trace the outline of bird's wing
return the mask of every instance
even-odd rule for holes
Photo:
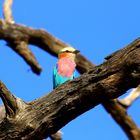
[[[71,76],[72,77],[61,76],[63,75],[58,74],[58,64],[56,64],[55,68],[54,66],[53,75],[53,89],[54,89],[58,86],[64,83],[69,80],[71,80],[75,78],[75,70],[73,73]]]
[[[74,70],[71,80],[75,78],[76,76],[76,71]]]
[[[56,80],[57,70],[57,63],[55,67],[54,66],[53,75],[53,88],[54,90],[57,86]]]

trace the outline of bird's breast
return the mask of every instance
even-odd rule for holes
[[[64,59],[59,59],[58,64],[58,74],[64,77],[71,77],[75,69],[76,65],[74,60],[67,58],[62,58]]]

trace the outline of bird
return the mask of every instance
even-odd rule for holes
[[[53,72],[53,89],[57,88],[59,86],[69,80],[70,80],[74,79],[75,75],[76,62],[75,61],[76,54],[80,52],[80,51],[75,49],[75,48],[69,46],[64,48],[63,48],[59,51],[58,56],[58,60],[54,67]],[[51,135],[51,138],[59,136],[58,137],[59,139],[63,139],[61,138],[61,134],[63,134],[60,130],[55,133],[56,134]]]
[[[53,76],[53,89],[55,89],[55,88],[69,80],[71,80],[75,78],[75,72],[76,64],[75,60],[76,54],[80,52],[80,51],[72,47],[68,46],[69,47],[66,47],[60,50],[58,54],[58,60],[55,66],[54,65]]]

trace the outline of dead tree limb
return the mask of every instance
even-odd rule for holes
[[[127,113],[127,106],[123,104],[124,102],[119,101],[121,100],[115,99],[116,100],[112,99],[113,100],[109,100],[102,103],[104,104],[102,104],[106,110],[119,125],[124,131],[127,136],[130,140],[139,140],[140,138],[140,131],[138,127],[133,120]],[[128,47],[132,46],[136,46],[136,47],[140,45],[140,40],[138,39],[136,40],[130,44],[129,43]],[[115,53],[107,57],[107,59],[111,57],[118,52],[115,52]]]
[[[0,83],[0,96],[4,104],[6,110],[6,114],[10,117],[11,117],[15,116],[18,110],[18,108],[17,104],[16,99],[5,86],[1,81]]]
[[[23,41],[21,40],[26,40],[29,44],[33,44],[37,46],[45,51],[46,51],[56,56],[58,52],[62,47],[66,47],[68,45],[57,39],[45,31],[43,30],[36,30],[25,26],[14,24],[9,24],[2,21],[0,21],[0,38],[5,40],[9,44],[16,44],[14,43],[19,41],[17,40]],[[90,69],[95,67],[95,65],[94,65],[85,58],[80,54],[79,56],[78,54],[76,61],[77,59],[78,70],[82,73],[87,71]],[[34,70],[39,72],[40,74],[41,69],[38,69],[38,66],[33,65],[32,60],[30,64],[28,63]],[[140,40],[138,38],[137,40],[130,44],[130,46],[139,46],[139,44]],[[15,50],[16,46],[17,45],[9,45],[12,46],[12,49]],[[113,56],[112,55],[108,57],[106,58],[109,59]],[[110,114],[114,113],[113,112],[113,110],[111,111],[110,109]],[[118,112],[119,113],[121,111],[116,108],[116,109]],[[29,57],[25,59],[26,61],[27,62],[29,58]],[[22,52],[22,49],[19,50]],[[123,124],[119,124],[120,126]],[[19,54],[18,51],[17,53]],[[105,107],[107,107],[106,105]],[[10,34],[11,33],[13,34]],[[125,123],[125,120],[124,121]]]
[[[12,14],[12,7],[11,9],[13,1],[14,0],[4,0],[3,11],[4,18],[7,23],[9,23],[13,24],[14,22],[14,20]]]
[[[23,29],[25,29],[23,26],[17,25],[13,25],[20,28],[16,28],[18,29],[11,28],[11,25],[7,23],[9,23],[13,24],[14,22],[12,15],[12,11],[11,8],[13,0],[5,0],[3,10],[3,12],[6,23],[2,21],[0,21],[1,26],[0,26],[3,30],[2,38],[3,40],[4,38],[12,49],[16,52],[30,65],[32,69],[36,74],[40,74],[41,70],[42,70],[40,66],[38,64],[33,54],[29,49],[27,46],[29,44],[27,43],[37,45],[41,48],[55,55],[56,55],[59,49],[68,45],[66,44],[52,36],[44,31],[40,30],[34,30],[30,28],[26,27],[26,30]],[[124,122],[127,128],[128,127],[129,128],[128,122],[124,120],[127,115],[125,112],[127,110],[119,110],[117,106],[120,106],[121,109],[121,104],[119,104],[116,100],[112,100],[105,103],[103,104],[106,109],[118,123],[123,129],[123,123],[121,122]],[[94,65],[81,55],[78,55],[76,61],[77,59],[78,68],[77,66],[78,70],[82,73],[85,72],[90,69],[94,67]],[[117,114],[122,116],[121,121],[118,121],[114,115],[114,109],[116,110]],[[12,31],[13,35],[18,36],[17,39],[14,37],[8,36],[9,33],[10,35],[10,31]],[[4,110],[2,106],[0,109],[0,111],[4,113],[1,116],[2,119],[4,116],[5,111]],[[131,128],[130,131],[127,132],[126,133],[127,135],[132,137],[131,134],[134,135],[134,133],[131,133]],[[40,33],[38,34],[42,36],[32,36],[32,33]],[[129,124],[133,124],[133,120],[129,119]],[[126,116],[124,117],[120,114],[123,112]],[[30,31],[32,31],[30,35],[28,31],[27,30],[29,30]],[[134,97],[138,98],[136,96],[132,96],[134,100]],[[8,30],[9,31],[8,34],[6,35],[6,34]],[[133,43],[139,42],[139,40]],[[138,132],[136,128],[137,133],[139,133],[139,130]],[[119,102],[122,103],[123,103],[124,106],[124,102]],[[125,132],[125,130],[127,131],[127,129],[124,129]],[[5,35],[6,37],[6,39],[5,38]],[[115,104],[116,106],[113,105]]]
[[[140,97],[140,85],[137,85],[139,86],[135,88],[129,93],[128,97],[127,95],[124,99],[119,100],[119,103],[125,107],[126,109],[132,105],[134,101]]]
[[[40,74],[41,70],[42,70],[41,68],[35,60],[30,53],[28,54],[23,51],[25,50],[21,48],[23,47],[18,47],[17,49],[17,44],[19,44],[19,42],[26,42],[26,43],[34,45],[53,55],[53,56],[57,56],[59,50],[67,46],[69,44],[66,44],[53,36],[47,32],[43,30],[32,29],[32,28],[21,25],[15,24],[10,24],[0,20],[0,39],[1,39],[5,40],[10,48],[11,48],[17,53],[24,58],[24,59],[30,66],[35,73]],[[90,68],[93,68],[94,65],[90,62],[83,56],[79,54],[76,59],[78,66],[77,66],[79,71],[81,72],[85,72],[86,71]],[[18,52],[17,50],[18,48]],[[29,50],[28,52],[30,52]]]
[[[2,104],[0,107],[0,124],[3,119],[4,119],[5,115],[5,108]]]
[[[27,48],[28,43],[28,39],[27,36],[29,35],[24,34],[24,30],[21,31],[21,32],[15,29],[16,28],[15,24],[11,24],[7,23],[6,22],[1,20],[0,23],[0,39],[5,39],[3,40],[7,41],[7,45],[23,58],[27,63],[28,64],[29,64],[33,72],[37,74],[40,74],[41,70],[41,67],[39,66],[37,61],[35,57],[28,47]],[[10,26],[15,28],[8,28],[11,27]]]
[[[130,140],[139,140],[140,138],[140,130],[129,115],[127,113],[126,107],[125,109],[121,104],[120,105],[117,99],[115,100],[116,99],[108,101],[103,102],[103,105],[106,110],[119,125],[120,123],[120,126],[124,131]]]
[[[10,118],[12,118],[16,116],[19,110],[21,110],[21,108],[24,109],[25,105],[25,104],[22,100],[18,98],[13,95],[12,94],[0,80],[0,96],[4,104],[6,112],[6,116]]]
[[[140,82],[140,45],[138,42],[137,45],[131,45],[125,48],[118,51],[112,55],[102,64],[98,66],[77,78],[60,86],[53,91],[49,94],[45,96],[27,104],[25,108],[19,111],[18,112],[15,117],[9,118],[6,117],[0,125],[0,139],[21,139],[25,140],[34,139],[42,140],[41,139],[50,135],[54,133],[76,117],[89,110],[99,104],[107,100],[116,98],[125,93],[128,89],[136,87]]]

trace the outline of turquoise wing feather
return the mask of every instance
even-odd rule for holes
[[[71,77],[64,77],[58,74],[58,65],[56,64],[55,68],[54,66],[53,77],[53,87],[54,89],[60,85],[66,82],[66,81],[74,79],[75,75],[75,70]]]

